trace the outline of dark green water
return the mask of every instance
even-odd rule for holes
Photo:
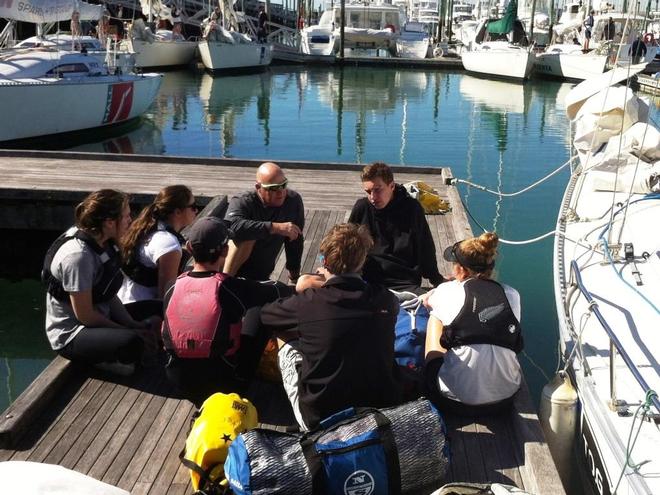
[[[296,69],[277,67],[263,74],[214,78],[202,73],[174,72],[166,74],[160,94],[144,120],[105,132],[89,132],[66,139],[40,139],[24,146],[36,148],[197,156],[359,162],[381,160],[391,164],[450,166],[455,176],[506,192],[517,191],[549,173],[569,158],[568,123],[564,115],[563,99],[572,85],[535,80],[523,85],[489,81],[460,74],[376,69]],[[0,279],[0,411],[12,401],[52,358],[43,329],[44,294],[36,281],[11,282]],[[557,366],[557,326],[552,285],[551,238],[530,245],[501,247],[497,270],[499,279],[517,288],[522,295],[526,353],[549,376]],[[460,187],[466,204],[478,223],[497,232],[504,239],[522,240],[532,238],[554,229],[556,214],[568,175],[566,170],[524,195],[501,200],[477,190]],[[521,360],[536,401],[547,379],[524,355]],[[655,106],[652,113],[657,121],[660,113]]]

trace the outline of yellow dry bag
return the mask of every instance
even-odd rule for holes
[[[224,463],[227,456],[229,445],[239,434],[256,427],[258,420],[256,409],[250,401],[242,398],[236,393],[227,394],[215,393],[205,400],[199,411],[194,414],[190,433],[187,438],[185,448],[180,455],[181,462],[190,470],[192,486],[194,490],[203,490],[207,493],[223,492],[222,483],[224,476]]]
[[[413,198],[417,199],[424,209],[426,214],[442,214],[450,211],[450,207],[449,203],[441,198],[436,190],[429,185],[422,181],[413,181],[403,185],[406,190]]]

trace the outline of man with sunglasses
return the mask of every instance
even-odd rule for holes
[[[362,185],[367,197],[356,200],[348,222],[367,226],[374,240],[374,246],[369,255],[363,269],[363,278],[368,282],[381,284],[391,289],[419,293],[425,292],[420,288],[423,277],[428,279],[432,285],[436,286],[445,280],[438,271],[434,241],[422,207],[419,202],[408,194],[404,187],[394,182],[393,174],[389,166],[379,161],[364,167],[361,176]]]
[[[284,246],[286,257],[286,267],[291,281],[297,280],[300,271],[303,248],[304,206],[301,196],[296,192],[288,188],[288,181],[281,168],[276,163],[266,162],[257,169],[255,188],[231,199],[225,218],[232,232],[229,251],[224,268],[224,273],[254,280],[268,280],[273,270],[280,250]]]

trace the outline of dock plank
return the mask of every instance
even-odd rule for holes
[[[35,449],[20,452],[11,460],[25,460],[41,462],[47,455],[57,444],[85,407],[94,396],[103,384],[102,380],[92,379],[82,391],[76,396],[67,410],[63,412],[58,421],[54,422],[53,426],[45,435],[38,444]]]
[[[132,495],[182,494],[191,492],[188,471],[179,463],[178,453],[184,446],[194,405],[179,398],[166,381],[162,369],[143,369],[128,379],[111,379],[82,369],[63,379],[66,360],[55,358],[50,386],[43,375],[37,381],[42,388],[32,387],[12,405],[16,414],[9,423],[0,422],[0,459],[52,461],[131,491]],[[20,210],[22,223],[11,228],[58,228],[70,221],[71,205],[100,184],[125,190],[133,195],[137,204],[149,201],[162,186],[172,183],[188,183],[203,201],[219,194],[234,194],[253,187],[257,160],[224,161],[160,157],[156,160],[142,157],[107,157],[91,154],[27,154],[19,156],[0,150],[0,172],[8,177],[0,191],[0,202],[9,206],[0,210],[0,228],[12,219],[12,211]],[[563,491],[526,390],[523,386],[512,414],[494,418],[463,418],[446,416],[453,458],[446,481],[503,482],[514,484],[537,494],[559,494]],[[283,162],[292,186],[304,196],[306,215],[303,271],[314,271],[318,266],[319,242],[332,225],[346,221],[354,201],[364,195],[359,182],[359,165]],[[456,189],[443,184],[452,171],[438,168],[395,171],[399,183],[422,178],[449,200],[453,210],[445,215],[427,216],[436,248],[439,267],[442,274],[449,275],[451,266],[442,260],[442,249],[470,235],[470,224]],[[281,384],[255,381],[246,394],[258,409],[260,422],[290,424],[295,420]],[[286,277],[284,253],[280,253],[273,276]]]
[[[116,406],[116,402],[112,402],[108,400],[117,389],[117,385],[110,382],[102,382],[102,384],[78,416],[75,421],[70,424],[64,433],[46,455],[39,461],[52,464],[61,464],[63,459],[80,437],[86,433],[91,433],[95,428],[92,420],[98,417],[103,407],[112,410]],[[34,461],[39,458],[33,457]]]

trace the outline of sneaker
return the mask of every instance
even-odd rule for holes
[[[134,363],[108,362],[94,364],[94,368],[106,372],[122,376],[130,376],[134,374],[136,368]]]

